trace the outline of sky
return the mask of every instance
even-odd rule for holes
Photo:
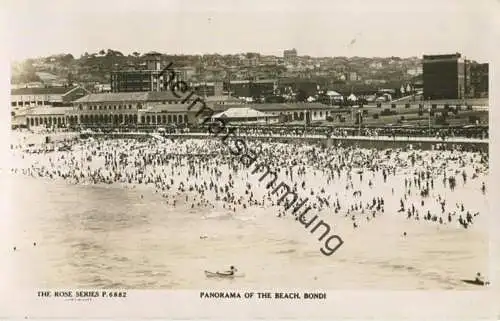
[[[229,54],[252,52],[282,56],[284,49],[296,48],[299,54],[319,57],[334,56],[386,57],[391,56],[408,57],[434,54],[459,52],[472,59],[480,61],[489,61],[495,44],[500,49],[498,27],[500,0],[392,0],[340,0],[251,0],[246,1],[232,0],[134,0],[85,0],[81,1],[65,0],[5,0],[2,12],[6,44],[11,60],[16,60],[69,52],[77,58],[86,51],[90,53],[109,48],[128,54],[134,51],[142,52],[155,51],[171,54],[207,54],[212,53]]]

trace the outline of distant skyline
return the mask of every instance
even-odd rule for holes
[[[393,1],[385,0],[377,1],[311,0],[307,1],[283,0],[250,1],[224,0],[201,1],[195,0],[171,1],[167,0],[121,1],[90,0],[82,1],[48,0],[41,1],[11,0],[8,5],[8,12],[4,12],[11,61],[71,52],[77,58],[85,52],[93,53],[103,49],[113,49],[128,54],[134,51],[142,53],[154,51],[170,54],[232,54],[252,52],[282,56],[285,49],[296,48],[299,55],[307,55],[315,57],[351,56],[372,57],[420,57],[424,54],[439,54],[459,52],[472,60],[489,61],[493,55],[491,42],[499,25],[497,11],[500,4],[494,0],[458,1],[451,0]]]

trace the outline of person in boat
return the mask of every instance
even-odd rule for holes
[[[237,270],[234,266],[230,266],[230,269],[227,271],[223,272],[223,274],[230,275],[232,275],[230,276],[234,275]]]
[[[480,283],[485,283],[483,278],[479,272],[476,275],[475,282]]]

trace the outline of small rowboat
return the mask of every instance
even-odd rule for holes
[[[463,279],[462,282],[469,284],[481,286],[485,286],[491,284],[488,281],[484,282],[485,281],[473,280],[469,280]]]
[[[211,278],[227,278],[231,279],[237,277],[244,277],[244,274],[232,274],[217,272],[212,272],[205,270],[204,272],[206,277]]]

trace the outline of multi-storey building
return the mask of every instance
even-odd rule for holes
[[[269,96],[274,94],[278,87],[278,81],[275,79],[262,79],[258,80],[233,80],[225,84],[227,91],[233,95],[239,97],[254,97]]]
[[[351,71],[350,73],[349,71],[348,77],[349,81],[356,81],[358,80],[358,76],[356,72],[355,71]]]
[[[471,97],[478,98],[487,98],[489,90],[489,67],[488,63],[473,63],[470,67],[470,81],[472,90],[471,93]]]
[[[232,95],[238,97],[250,97],[251,95],[251,84],[250,80],[231,80],[226,84],[227,88],[227,91]]]
[[[288,50],[284,50],[284,60],[285,64],[295,64],[297,61],[297,51],[294,47],[294,49]]]
[[[178,80],[186,80],[181,77],[187,73],[184,73],[172,68],[166,73],[161,70],[167,66],[167,62],[161,61],[161,55],[155,53],[146,55],[146,65],[144,70],[137,70],[115,71],[111,72],[111,92],[140,92],[159,91],[170,90],[170,84]],[[174,79],[169,79],[172,71],[175,74]]]
[[[221,81],[215,81],[211,82],[203,82],[191,83],[190,85],[195,91],[199,96],[207,97],[212,96],[222,96],[223,94],[223,82]]]
[[[454,54],[444,55],[423,55],[423,67],[424,99],[461,99],[465,98],[466,88],[466,74],[465,61],[459,53]]]
[[[183,67],[175,68],[175,71],[178,72],[180,78],[186,81],[189,80],[190,80],[195,76],[197,72],[195,67],[190,66],[187,66]]]

